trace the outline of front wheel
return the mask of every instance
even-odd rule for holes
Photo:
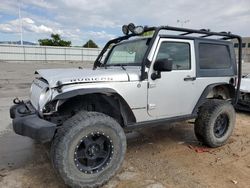
[[[199,109],[198,116],[195,122],[195,126],[194,128],[197,139],[206,145],[210,147],[218,147],[224,145],[232,133],[235,125],[235,112],[234,108],[230,102],[221,100],[214,99],[210,99]]]
[[[53,165],[66,184],[72,187],[99,187],[108,181],[119,169],[123,161],[126,150],[126,138],[123,130],[119,124],[112,118],[103,114],[95,112],[88,112],[82,111],[77,114],[65,122],[59,129],[52,144],[51,151],[51,156]]]

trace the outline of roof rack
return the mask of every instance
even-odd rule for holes
[[[155,30],[156,33],[158,34],[160,30],[164,30],[173,31],[182,32],[178,35],[182,36],[186,36],[192,34],[203,34],[203,35],[196,38],[204,38],[214,36],[221,36],[224,38],[214,39],[217,40],[223,40],[234,39],[240,37],[240,36],[232,34],[231,32],[221,31],[223,32],[213,32],[209,29],[201,29],[197,30],[193,29],[183,28],[168,26],[161,26],[159,27],[145,27],[145,32]]]

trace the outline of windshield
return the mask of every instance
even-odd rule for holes
[[[114,46],[106,62],[106,65],[111,65],[109,66],[116,65],[141,65],[144,55],[146,52],[148,45],[149,38],[145,38],[143,39],[125,42]]]

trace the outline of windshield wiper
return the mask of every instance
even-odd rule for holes
[[[119,66],[124,70],[126,71],[125,66],[127,66],[127,64],[123,64],[119,63],[117,64],[105,64],[105,67],[115,66]]]
[[[115,64],[112,66],[119,66],[124,70],[126,71],[125,66],[128,66],[125,64]]]

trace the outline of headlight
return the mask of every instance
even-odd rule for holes
[[[39,111],[39,113],[42,113],[43,109],[47,102],[49,102],[51,99],[51,93],[52,93],[50,88],[45,88],[41,93],[39,99],[38,107]]]

